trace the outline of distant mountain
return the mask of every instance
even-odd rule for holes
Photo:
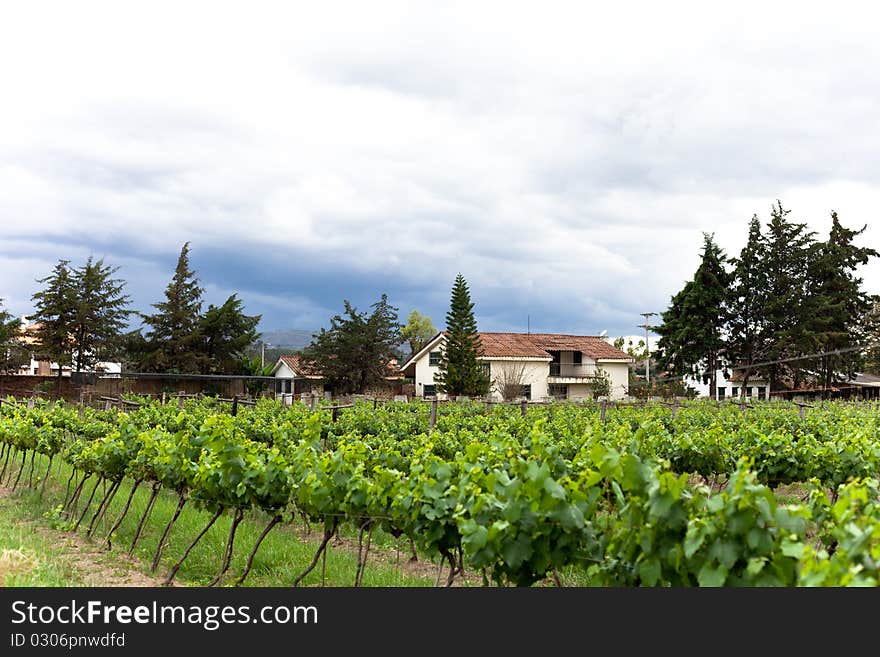
[[[274,349],[279,348],[294,351],[302,349],[311,343],[313,334],[318,330],[309,330],[292,329],[288,330],[263,331],[262,340]]]

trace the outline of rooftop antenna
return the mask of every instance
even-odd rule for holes
[[[530,334],[530,315],[527,314],[527,334]]]

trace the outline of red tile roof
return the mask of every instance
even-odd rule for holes
[[[550,350],[569,351],[579,351],[589,358],[597,360],[602,359],[619,359],[632,360],[629,355],[611,345],[600,336],[584,336],[560,334],[533,334],[480,332],[483,357],[499,357],[550,358]]]
[[[320,379],[324,376],[313,367],[306,365],[299,355],[295,354],[293,355],[281,355],[279,359],[284,363],[298,376],[310,379]],[[387,370],[386,379],[402,379],[404,376],[400,369],[396,359],[391,359],[387,366]]]
[[[295,375],[313,379],[322,379],[322,374],[310,367],[306,367],[302,361],[299,355],[293,354],[295,355],[281,355],[279,359],[293,371]]]

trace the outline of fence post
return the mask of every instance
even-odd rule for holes
[[[28,400],[27,405],[27,409],[30,410],[34,409],[35,405],[35,398],[31,396]]]
[[[521,417],[526,417],[527,411],[527,400],[523,399],[520,403],[521,413]]]
[[[804,405],[800,404],[798,404],[799,410],[799,418],[804,420],[805,416],[805,409]]]
[[[316,394],[312,393],[310,406],[310,410],[313,412],[316,408],[318,398]]]
[[[105,399],[105,404],[104,411],[110,411],[112,407],[112,403],[109,399]]]
[[[164,390],[162,393],[161,400],[161,404],[164,405],[166,404],[166,393]]]
[[[430,428],[434,428],[436,424],[437,414],[438,401],[435,397],[431,402],[430,424]]]
[[[337,421],[338,417],[339,408],[338,405],[334,405],[331,409],[331,420],[334,424]]]
[[[232,416],[236,416],[238,411],[238,395],[236,394],[237,395],[233,395],[232,404],[232,410],[231,412]]]
[[[179,391],[178,396],[178,408],[179,410],[183,410],[184,406],[185,396],[184,398],[185,392],[183,391]]]
[[[677,415],[678,409],[679,408],[678,403],[674,403],[672,407],[672,419],[675,419]]]

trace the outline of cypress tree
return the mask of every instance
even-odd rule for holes
[[[478,359],[482,347],[473,312],[474,305],[471,301],[467,284],[460,272],[456,278],[452,289],[450,308],[446,316],[446,330],[445,341],[441,354],[438,373],[435,378],[439,390],[451,395],[479,396],[488,394],[492,383]]]
[[[661,358],[675,374],[698,377],[710,385],[710,396],[714,398],[717,384],[717,370],[721,363],[721,355],[725,345],[723,331],[726,321],[725,301],[727,300],[730,275],[725,267],[727,259],[723,251],[714,241],[714,235],[705,233],[701,262],[692,280],[687,282],[682,290],[672,297],[670,306],[662,315],[662,324],[655,329],[661,337],[657,344]]]
[[[43,289],[32,295],[34,311],[30,318],[39,324],[35,333],[40,351],[40,355],[58,364],[58,383],[60,387],[63,366],[72,364],[73,342],[73,332],[76,313],[76,285],[74,272],[70,269],[68,260],[59,260],[50,275],[37,281],[45,285]]]
[[[812,343],[809,336],[808,323],[810,308],[806,303],[808,279],[807,264],[815,241],[813,232],[809,232],[805,223],[794,223],[787,218],[790,212],[778,202],[771,209],[771,218],[763,238],[764,252],[760,275],[766,285],[761,312],[764,323],[765,360],[772,361],[799,356],[810,352]],[[789,363],[776,363],[759,368],[765,375],[771,390],[777,389],[784,378],[788,377],[796,388],[804,374],[803,360]]]
[[[855,275],[856,267],[868,263],[870,257],[875,257],[879,254],[875,249],[855,246],[854,240],[866,230],[866,225],[860,230],[847,229],[841,225],[837,213],[831,212],[832,225],[827,240],[813,246],[807,270],[809,292],[805,301],[806,335],[811,352],[827,352],[849,348],[864,343],[868,336],[864,334],[863,319],[871,309],[871,298],[861,290],[862,279]],[[842,377],[853,376],[861,364],[861,355],[855,351],[823,356],[817,360],[818,383],[826,390]]]
[[[766,302],[766,272],[762,265],[765,255],[765,245],[762,238],[760,221],[755,214],[749,224],[748,240],[739,257],[730,260],[734,267],[726,305],[728,318],[727,331],[726,359],[728,363],[742,368],[743,376],[741,395],[745,396],[751,375],[754,369],[753,365],[763,359],[766,350],[765,339],[765,325],[762,312]]]
[[[203,290],[189,264],[189,242],[185,242],[179,256],[174,275],[165,292],[166,300],[152,305],[159,311],[151,315],[142,315],[143,321],[153,329],[146,334],[147,348],[141,365],[142,369],[163,372],[195,373],[199,371],[201,345],[200,323]]]

